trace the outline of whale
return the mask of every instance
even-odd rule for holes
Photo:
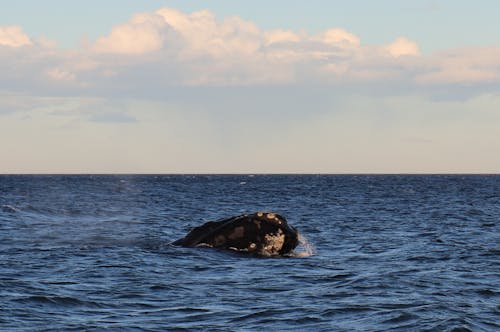
[[[257,213],[246,214],[235,216],[214,221],[207,222],[200,226],[194,228],[183,238],[179,239],[172,243],[174,246],[193,247],[206,247],[233,251],[248,254],[252,256],[261,256],[265,257],[276,256],[289,256],[299,243],[298,231],[294,227],[290,226],[285,218],[279,214],[272,212],[255,212]]]

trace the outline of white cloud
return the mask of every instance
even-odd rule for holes
[[[21,27],[15,26],[0,26],[0,45],[17,48],[18,47],[25,46],[33,44],[31,40],[28,35],[23,32]]]
[[[0,81],[8,90],[17,91],[21,89],[74,93],[116,95],[133,92],[136,96],[158,94],[166,87],[179,86],[237,86],[310,83],[322,85],[371,85],[379,90],[385,87],[388,92],[405,87],[418,90],[429,85],[462,85],[479,86],[483,84],[500,84],[500,47],[460,49],[431,55],[422,55],[416,42],[402,36],[385,45],[364,45],[358,35],[341,28],[334,28],[312,35],[304,31],[276,30],[263,30],[252,22],[236,17],[217,18],[208,9],[187,14],[171,8],[162,8],[154,12],[134,15],[129,21],[112,28],[109,34],[98,38],[95,42],[72,49],[60,49],[45,39],[34,41],[18,27],[0,27],[0,45],[9,46],[0,48],[0,68],[3,74]]]
[[[152,14],[137,14],[132,18],[130,22],[114,27],[109,35],[104,37],[100,37],[93,46],[93,50],[99,53],[107,53],[130,54],[138,55],[159,50],[163,45],[163,40],[162,29],[166,24],[159,16]]]
[[[277,29],[279,30],[272,30],[268,32],[265,32],[264,36],[265,38],[265,44],[268,45],[280,43],[295,43],[299,42],[304,38],[298,34],[288,30],[288,31]]]
[[[199,11],[188,15],[169,8],[163,8],[155,12],[159,15],[181,36],[184,43],[181,53],[182,57],[192,57],[208,55],[214,58],[219,58],[251,55],[256,53],[262,45],[262,33],[256,25],[251,22],[243,20],[238,17],[229,17],[220,22],[216,20],[215,16],[208,10]]]
[[[335,45],[341,47],[359,47],[361,43],[359,38],[355,35],[349,32],[342,29],[337,28],[335,29],[331,29],[324,32],[320,37],[320,38],[324,43],[329,44]]]
[[[411,55],[415,56],[420,54],[420,52],[417,44],[416,43],[409,40],[404,37],[399,37],[392,43],[387,46],[386,45],[386,49],[391,56],[398,57],[407,55]]]

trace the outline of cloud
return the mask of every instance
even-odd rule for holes
[[[15,48],[28,45],[32,45],[32,42],[28,35],[23,32],[21,27],[15,26],[3,26],[5,27],[0,26],[0,45]]]
[[[106,53],[129,54],[139,55],[159,50],[163,45],[163,40],[162,29],[165,25],[164,21],[156,15],[148,14],[137,14],[132,18],[130,22],[114,27],[108,36],[100,37],[93,46],[93,50],[98,53]]]
[[[415,56],[420,55],[420,52],[417,44],[409,40],[404,37],[399,37],[392,43],[385,47],[385,48],[389,54],[395,57],[398,57],[407,55],[411,55]]]
[[[183,48],[180,53],[182,57],[194,57],[207,55],[213,58],[219,58],[233,57],[243,55],[251,55],[256,53],[262,45],[262,33],[258,27],[251,22],[243,20],[236,16],[226,18],[219,22],[211,12],[207,10],[200,11],[187,15],[175,10],[168,8],[163,8],[155,12],[159,15],[180,35],[183,41]]]
[[[60,49],[45,40],[34,41],[18,27],[0,27],[0,67],[3,75],[0,79],[0,90],[17,92],[48,93],[94,96],[154,96],[161,98],[165,89],[175,87],[262,86],[313,84],[338,87],[362,87],[389,94],[405,88],[409,91],[431,91],[428,87],[437,85],[451,88],[458,86],[482,87],[486,85],[493,89],[500,84],[500,47],[459,49],[428,55],[421,54],[418,44],[406,37],[400,36],[388,44],[376,45],[365,45],[359,36],[343,28],[335,27],[316,34],[310,34],[303,30],[297,31],[277,29],[265,31],[252,22],[236,16],[219,18],[207,10],[186,13],[170,8],[161,8],[154,12],[136,14],[128,21],[113,27],[109,33],[74,49]]]
[[[500,46],[495,47],[453,50],[439,53],[428,62],[429,68],[416,77],[416,82],[420,84],[426,84],[437,85],[450,84],[469,85],[498,83],[500,80]]]
[[[344,30],[336,28],[337,29],[331,29],[324,32],[320,37],[323,42],[327,44],[337,45],[341,47],[359,47],[361,43],[359,38],[355,35]]]
[[[236,17],[230,17],[218,22],[213,14],[206,10],[198,11],[188,15],[174,9],[162,8],[154,13],[137,14],[127,23],[114,27],[108,36],[100,37],[91,48],[98,53],[110,53],[139,55],[153,52],[163,49],[175,49],[180,60],[185,60],[195,57],[209,56],[213,58],[221,58],[229,56],[254,54],[261,45],[261,32],[254,24]]]
[[[284,43],[296,43],[301,41],[303,37],[298,34],[288,30],[289,31],[278,29],[276,30],[272,30],[268,32],[265,32],[264,36],[265,40],[265,45],[268,45]]]

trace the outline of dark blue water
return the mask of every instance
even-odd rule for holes
[[[236,176],[0,176],[0,331],[156,331],[179,330],[236,331],[294,330],[329,331],[495,331],[500,329],[500,176],[301,176],[240,175]],[[258,210],[271,210],[284,215],[308,240],[298,256],[289,258],[249,258],[205,248],[181,248],[169,246],[170,242],[185,235],[190,228],[206,221]],[[314,254],[308,257],[308,245],[314,246]]]

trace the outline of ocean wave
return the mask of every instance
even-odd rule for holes
[[[6,204],[8,205],[2,205],[1,207],[3,212],[10,213],[17,213],[21,211],[21,209],[15,206]]]

